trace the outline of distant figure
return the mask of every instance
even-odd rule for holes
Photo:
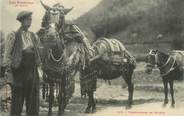
[[[163,35],[162,34],[158,34],[156,38],[157,39],[163,39]]]
[[[6,67],[5,70],[5,77],[9,77],[10,79],[12,76],[12,83],[11,81],[12,89],[12,100],[11,107],[10,116],[21,116],[21,114],[23,107],[24,101],[25,99],[26,107],[26,116],[38,116],[39,114],[39,79],[38,75],[37,68],[41,63],[39,55],[38,46],[38,39],[34,33],[28,30],[31,25],[32,21],[32,12],[28,11],[22,11],[17,15],[17,19],[21,24],[20,28],[15,32],[10,33],[7,37],[7,38],[5,46],[5,53],[3,61],[4,66]]]

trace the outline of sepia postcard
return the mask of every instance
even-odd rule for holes
[[[184,116],[184,11],[184,0],[0,0],[0,85],[0,116]]]

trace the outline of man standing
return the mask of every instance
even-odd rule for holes
[[[26,109],[26,116],[38,116],[39,114],[39,78],[37,69],[38,67],[41,63],[39,55],[38,46],[38,39],[34,33],[28,30],[31,25],[32,21],[32,12],[28,11],[22,11],[17,15],[17,19],[21,24],[20,28],[15,32],[10,33],[7,38],[5,48],[5,52],[4,56],[3,63],[6,68],[6,70],[5,75],[9,75],[12,74],[12,99],[10,116],[21,116],[21,114],[23,107],[24,101],[25,101]]]

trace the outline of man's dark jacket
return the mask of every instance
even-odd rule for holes
[[[23,47],[22,36],[21,34],[22,30],[21,28],[15,32],[10,33],[7,38],[5,47],[5,51],[4,56],[3,63],[5,67],[9,67],[13,69],[15,69],[19,68],[20,65],[22,60],[22,55]],[[38,46],[39,41],[35,34],[32,32],[30,32],[31,36],[30,34],[33,44],[34,47],[35,57],[36,64],[38,67],[41,63],[40,55],[39,51]]]

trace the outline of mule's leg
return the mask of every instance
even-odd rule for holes
[[[69,81],[65,79],[67,78],[65,78],[63,86],[63,112],[64,114],[64,110],[66,107],[68,102],[66,101],[68,100],[67,97],[68,97],[66,91],[68,91],[68,87],[65,86],[68,86],[67,83],[68,85],[67,81]]]
[[[172,100],[171,107],[173,107],[174,109],[175,105],[174,94],[173,84],[173,80],[172,80],[169,82],[170,86],[170,92]]]
[[[62,106],[63,108],[62,103],[63,99],[62,98],[62,92],[63,92],[62,88],[62,84],[59,83],[59,89],[58,93],[59,91],[58,96],[58,114],[56,115],[61,116],[62,114]]]
[[[67,101],[66,96],[66,78],[64,78],[63,80],[62,91],[63,89],[62,100],[63,98],[62,102],[63,100],[62,105],[62,113],[64,113],[64,109],[65,109],[67,104],[66,99]]]
[[[42,85],[42,100],[43,98],[45,101],[46,96],[45,98],[46,90],[46,84],[44,82]]]
[[[93,91],[91,91],[87,93],[88,95],[88,105],[86,109],[85,108],[85,113],[90,113],[93,102]]]
[[[66,106],[66,89],[65,91],[66,80],[67,79],[63,78],[61,84],[59,84],[60,88],[59,86],[59,95],[58,100],[59,98],[58,108],[59,106],[58,111],[58,116],[61,116],[64,112],[64,110]]]
[[[97,101],[94,97],[94,92],[92,92],[92,112],[95,112],[96,110],[96,105]]]
[[[163,78],[164,90],[165,97],[163,106],[165,107],[168,103],[168,81],[164,79]]]
[[[49,109],[48,116],[52,116],[52,108],[54,96],[54,92],[53,85],[54,87],[53,83],[49,83]]]
[[[127,73],[125,74],[127,75],[123,75],[123,77],[128,86],[128,94],[129,92],[128,99],[128,106],[127,109],[129,107],[130,109],[133,102],[133,95],[134,85],[132,81],[132,78],[133,70],[131,70]]]
[[[46,92],[45,94],[46,94],[45,98],[46,96],[46,101],[48,101],[49,97],[49,84],[47,82],[46,86],[46,90],[45,88]]]

